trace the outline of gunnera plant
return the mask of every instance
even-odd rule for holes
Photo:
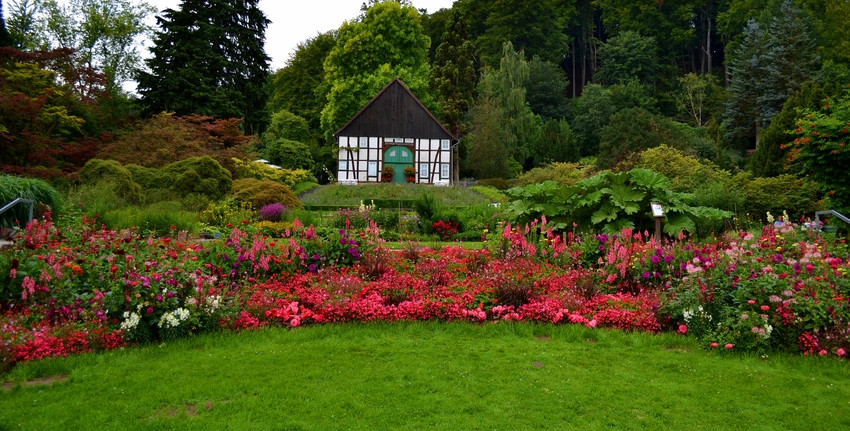
[[[278,222],[285,218],[287,218],[289,214],[289,209],[283,204],[278,202],[266,205],[261,208],[258,213],[259,219],[265,221]]]

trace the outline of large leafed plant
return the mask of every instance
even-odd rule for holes
[[[573,186],[567,186],[551,181],[511,189],[506,192],[510,199],[507,212],[521,223],[544,216],[559,230],[575,228],[582,230],[615,233],[627,228],[649,229],[655,226],[650,209],[650,202],[662,203],[665,213],[663,228],[665,233],[676,234],[682,231],[696,232],[698,225],[715,224],[733,215],[729,212],[707,207],[691,206],[687,202],[690,195],[671,191],[671,181],[664,175],[648,169],[634,169],[630,171],[616,173],[605,171],[579,182]]]

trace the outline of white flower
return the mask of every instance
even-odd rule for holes
[[[137,313],[133,313],[125,311],[122,316],[126,319],[120,324],[120,329],[124,330],[128,330],[132,329],[136,327],[140,321],[140,317]]]
[[[686,323],[690,321],[694,314],[692,310],[690,309],[688,309],[683,311],[683,317]]]
[[[205,310],[210,313],[214,312],[219,308],[220,304],[221,297],[216,295],[214,296],[210,296],[205,299],[206,305]]]

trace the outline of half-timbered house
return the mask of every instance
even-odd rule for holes
[[[393,171],[392,182],[406,183],[405,169],[415,172],[413,182],[426,184],[447,185],[451,183],[452,165],[452,149],[457,140],[412,93],[400,79],[396,78],[386,86],[339,130],[334,135],[339,147],[337,180],[344,184],[380,182],[386,166]]]

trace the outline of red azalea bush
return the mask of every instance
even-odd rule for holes
[[[507,225],[481,251],[453,247],[400,254],[386,249],[374,224],[365,229],[318,230],[297,222],[278,239],[235,227],[223,240],[202,243],[170,238],[142,238],[131,232],[113,232],[88,219],[79,227],[60,228],[48,221],[31,223],[22,242],[3,252],[0,269],[0,364],[99,350],[181,336],[222,327],[241,330],[273,325],[287,326],[373,320],[532,321],[651,332],[674,331],[701,339],[706,345],[753,351],[788,350],[844,356],[850,348],[850,288],[846,245],[843,241],[831,242],[789,224],[781,229],[766,227],[758,236],[741,231],[714,242],[699,243],[682,238],[658,243],[650,233],[626,229],[614,235],[556,234],[543,219],[522,227]]]
[[[432,230],[437,233],[441,240],[446,241],[451,240],[458,232],[458,227],[459,227],[457,222],[449,221],[438,220],[432,224]]]

